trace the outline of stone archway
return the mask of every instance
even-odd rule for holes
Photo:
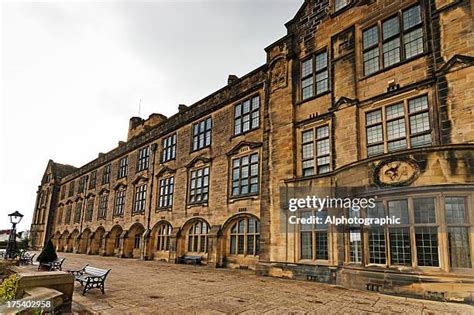
[[[76,241],[76,240],[79,235],[79,232],[76,228],[69,236],[67,242],[67,246],[66,251],[69,252],[73,252],[75,248],[74,249]]]
[[[169,259],[170,242],[171,238],[172,228],[171,224],[167,221],[162,220],[162,221],[157,222],[151,231],[148,251],[153,259],[163,260],[168,261]]]
[[[123,257],[128,258],[140,258],[140,251],[142,244],[142,236],[145,230],[142,224],[138,223],[134,223],[130,228],[127,234],[127,236],[124,240],[123,249]]]
[[[115,256],[119,254],[120,248],[120,237],[123,231],[122,227],[119,225],[115,225],[111,230],[105,244],[105,251],[104,255],[109,256]]]
[[[177,255],[180,256],[184,254],[194,255],[198,255],[203,257],[203,259],[207,259],[208,253],[208,237],[210,230],[210,225],[207,221],[202,218],[193,218],[185,223],[182,228],[178,241],[177,251]]]
[[[90,248],[88,254],[95,255],[101,254],[100,253],[102,244],[102,240],[105,233],[105,229],[102,227],[98,227],[94,233],[93,234],[91,239]]]
[[[81,233],[79,241],[79,246],[77,252],[78,253],[84,254],[87,253],[88,241],[91,235],[91,232],[89,228],[87,228]]]

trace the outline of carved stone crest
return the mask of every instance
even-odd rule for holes
[[[283,58],[278,58],[272,65],[270,73],[271,87],[271,91],[274,91],[280,88],[283,88],[287,86],[287,64],[285,59]]]
[[[392,159],[383,161],[375,168],[374,173],[374,182],[379,186],[405,186],[410,184],[416,180],[419,177],[420,171],[419,167],[415,161],[411,159],[405,158],[407,159]]]

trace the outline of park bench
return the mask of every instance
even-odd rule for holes
[[[75,280],[79,282],[83,286],[83,290],[82,295],[84,295],[89,290],[93,288],[99,288],[104,295],[104,287],[106,278],[111,269],[101,269],[88,266],[90,265],[85,265],[82,269],[74,271],[68,271],[75,276]]]
[[[177,261],[178,265],[180,263],[186,263],[190,262],[194,265],[201,265],[202,257],[200,256],[182,255],[184,256],[179,257]]]
[[[62,271],[62,266],[64,262],[65,258],[59,258],[58,256],[57,260],[56,260],[52,262],[42,263],[40,261],[39,267],[38,265],[38,270],[43,266],[49,267],[49,271]]]
[[[36,254],[32,253],[24,252],[20,254],[19,262],[20,264],[24,264],[28,265],[29,264],[33,264],[33,258],[34,258]]]

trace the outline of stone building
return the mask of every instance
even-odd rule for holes
[[[182,255],[199,255],[207,265],[254,269],[260,274],[334,283],[361,289],[436,299],[470,301],[474,285],[474,66],[473,3],[461,0],[394,1],[390,0],[306,0],[292,20],[286,23],[287,35],[265,48],[267,63],[240,78],[230,75],[226,86],[189,107],[180,104],[178,113],[169,118],[155,113],[145,120],[136,116],[130,119],[127,141],[80,168],[49,162],[37,194],[32,233],[34,246],[40,247],[51,237],[60,251],[174,261]],[[309,187],[350,188],[377,196],[376,208],[359,210],[357,215],[364,218],[398,216],[401,224],[380,226],[315,224],[306,226],[288,224],[288,211],[281,211],[289,192]],[[310,210],[299,212],[300,216],[327,216],[328,212],[314,213]],[[352,216],[355,209],[346,209],[345,216]]]

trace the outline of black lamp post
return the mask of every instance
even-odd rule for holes
[[[6,259],[10,258],[11,259],[15,258],[16,254],[16,225],[22,220],[23,216],[22,214],[17,211],[14,212],[9,214],[8,215],[12,224],[12,228],[11,233],[10,233],[5,256]]]

